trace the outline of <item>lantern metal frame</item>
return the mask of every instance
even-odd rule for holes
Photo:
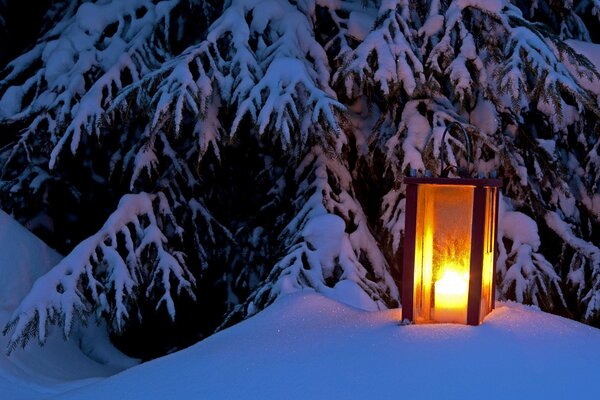
[[[469,187],[473,189],[470,259],[466,321],[467,325],[479,325],[483,320],[481,303],[483,280],[484,254],[486,237],[493,242],[491,290],[491,303],[487,313],[494,309],[495,274],[497,257],[495,246],[497,235],[499,190],[502,185],[501,179],[486,178],[482,179],[470,178],[420,177],[407,177],[403,179],[406,186],[406,210],[402,283],[402,320],[406,323],[414,323],[416,315],[415,308],[415,261],[417,246],[417,210],[419,203],[419,187],[428,185],[458,187]],[[491,228],[493,232],[486,232],[486,218],[488,212],[494,213],[490,216],[493,222]],[[487,203],[491,196],[494,204]]]

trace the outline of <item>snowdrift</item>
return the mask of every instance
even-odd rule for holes
[[[103,327],[90,326],[86,328],[79,327],[76,334],[68,342],[64,341],[59,329],[50,333],[47,345],[41,348],[34,345],[24,350],[17,350],[8,358],[4,352],[8,339],[0,334],[0,399],[11,400],[41,398],[86,384],[100,377],[106,377],[135,364],[135,360],[128,359],[111,346]],[[34,281],[61,260],[61,256],[46,245],[0,209],[0,327],[4,326],[11,313],[30,289]]]
[[[420,326],[399,326],[400,310],[367,312],[337,302],[307,289],[300,293],[284,296],[262,312],[187,349],[153,361],[124,370],[136,363],[117,352],[109,343],[103,327],[80,328],[70,341],[64,342],[57,328],[43,348],[33,346],[15,352],[9,357],[0,354],[0,398],[13,400],[46,398],[88,400],[117,399],[313,399],[480,398],[495,399],[518,398],[600,398],[600,386],[594,385],[600,365],[600,330],[515,303],[503,303],[478,327],[447,324]],[[4,213],[0,212],[0,324],[4,323],[9,314],[37,277],[45,272],[61,258]],[[7,345],[3,336],[0,346]]]
[[[599,398],[600,388],[595,384],[600,366],[600,330],[514,303],[501,304],[479,327],[452,325],[398,326],[399,310],[365,312],[343,305],[313,292],[307,292],[284,297],[262,312],[185,350],[130,369],[112,377],[61,395],[58,399],[94,400],[99,399],[309,399],[437,399],[472,398],[500,399],[515,398]]]

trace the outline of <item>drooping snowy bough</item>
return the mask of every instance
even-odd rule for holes
[[[297,191],[291,199],[292,207],[284,212],[291,219],[277,237],[281,244],[275,252],[282,255],[274,264],[267,277],[245,302],[236,307],[228,319],[252,315],[274,301],[277,297],[307,288],[311,288],[330,297],[362,309],[373,310],[384,309],[395,304],[398,298],[398,290],[393,280],[386,260],[370,230],[367,219],[360,205],[354,197],[350,173],[343,164],[320,146],[314,146],[300,163],[295,172]]]
[[[114,336],[130,334],[135,342],[136,328],[161,314],[173,318],[194,303],[202,315],[186,343],[170,338],[163,349],[177,348],[262,309],[284,294],[300,290],[313,290],[365,309],[395,307],[400,302],[397,285],[404,229],[404,188],[400,180],[409,169],[438,171],[442,148],[450,164],[479,173],[497,172],[504,180],[499,236],[498,295],[600,325],[600,126],[600,76],[586,55],[600,39],[592,28],[600,20],[599,2],[586,0],[563,3],[551,1],[405,0],[299,0],[293,1],[103,0],[78,2],[54,1],[41,22],[39,41],[8,64],[0,76],[0,205],[68,256],[36,284],[7,325],[11,349],[35,335],[43,342],[49,323],[60,324],[67,336],[75,318],[105,317]],[[450,122],[462,122],[474,140],[473,164],[468,166],[461,138],[441,135]]]
[[[139,313],[136,298],[140,296],[155,298],[157,308],[163,304],[173,319],[176,313],[173,296],[185,293],[193,298],[195,279],[187,267],[183,253],[171,247],[163,232],[169,229],[182,236],[183,230],[176,223],[166,198],[161,192],[155,195],[141,193],[124,196],[115,211],[99,231],[79,244],[58,264],[48,273],[36,281],[30,293],[21,303],[6,326],[5,332],[11,332],[9,352],[19,345],[25,346],[32,335],[36,335],[42,345],[45,341],[48,330],[48,322],[62,325],[65,338],[70,335],[74,317],[86,320],[91,315],[106,317],[115,331],[121,331],[132,314]],[[171,287],[171,281],[176,282],[176,288]]]

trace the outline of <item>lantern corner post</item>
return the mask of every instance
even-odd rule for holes
[[[411,183],[406,183],[406,190],[405,228],[403,254],[401,300],[402,304],[402,321],[407,321],[414,322],[414,288],[415,282],[414,271],[415,257],[416,235],[417,211],[417,203],[418,189],[417,184]]]
[[[494,214],[493,221],[493,233],[492,237],[493,249],[493,263],[491,283],[491,310],[495,309],[496,283],[496,271],[498,255],[497,248],[498,219],[499,209],[499,196],[500,190],[494,186],[493,191],[494,205],[493,210]]]
[[[468,298],[467,321],[467,325],[479,325],[481,321],[481,301],[482,291],[485,233],[486,199],[486,188],[478,186],[474,188],[473,213],[471,239],[470,272]]]

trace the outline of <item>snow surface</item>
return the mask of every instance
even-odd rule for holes
[[[400,310],[366,312],[340,303],[309,290],[283,297],[264,311],[185,350],[118,372],[134,362],[125,358],[110,346],[101,328],[82,329],[75,339],[65,343],[60,336],[52,333],[43,349],[34,345],[14,352],[9,358],[0,354],[0,399],[18,400],[57,399],[97,400],[112,399],[361,399],[478,398],[495,399],[518,398],[600,398],[600,387],[595,384],[600,366],[600,330],[515,303],[500,303],[479,328],[451,324],[399,326]],[[4,323],[15,303],[15,297],[23,296],[35,279],[53,265],[61,257],[0,211],[0,323]],[[3,336],[0,346],[7,345]]]
[[[14,309],[22,298],[26,295],[36,278],[60,261],[61,256],[38,239],[4,212],[0,210],[0,300],[0,310],[5,311]]]
[[[5,400],[36,399],[45,398],[53,394],[87,384],[101,377],[109,376],[135,364],[135,360],[128,359],[111,346],[103,327],[90,326],[86,328],[79,327],[69,342],[64,341],[59,329],[50,333],[47,344],[41,348],[34,344],[24,350],[17,350],[8,358],[4,352],[9,338],[0,335],[0,399]],[[0,329],[4,326],[12,312],[32,286],[34,281],[61,260],[61,256],[20,225],[0,209]]]
[[[600,330],[513,303],[501,304],[480,327],[454,325],[398,326],[399,310],[372,312],[359,311],[314,293],[306,292],[284,297],[259,314],[188,349],[136,367],[109,378],[61,395],[57,399],[260,399],[306,399],[479,398],[493,399],[522,398],[599,398],[600,388],[595,384],[600,366]]]

